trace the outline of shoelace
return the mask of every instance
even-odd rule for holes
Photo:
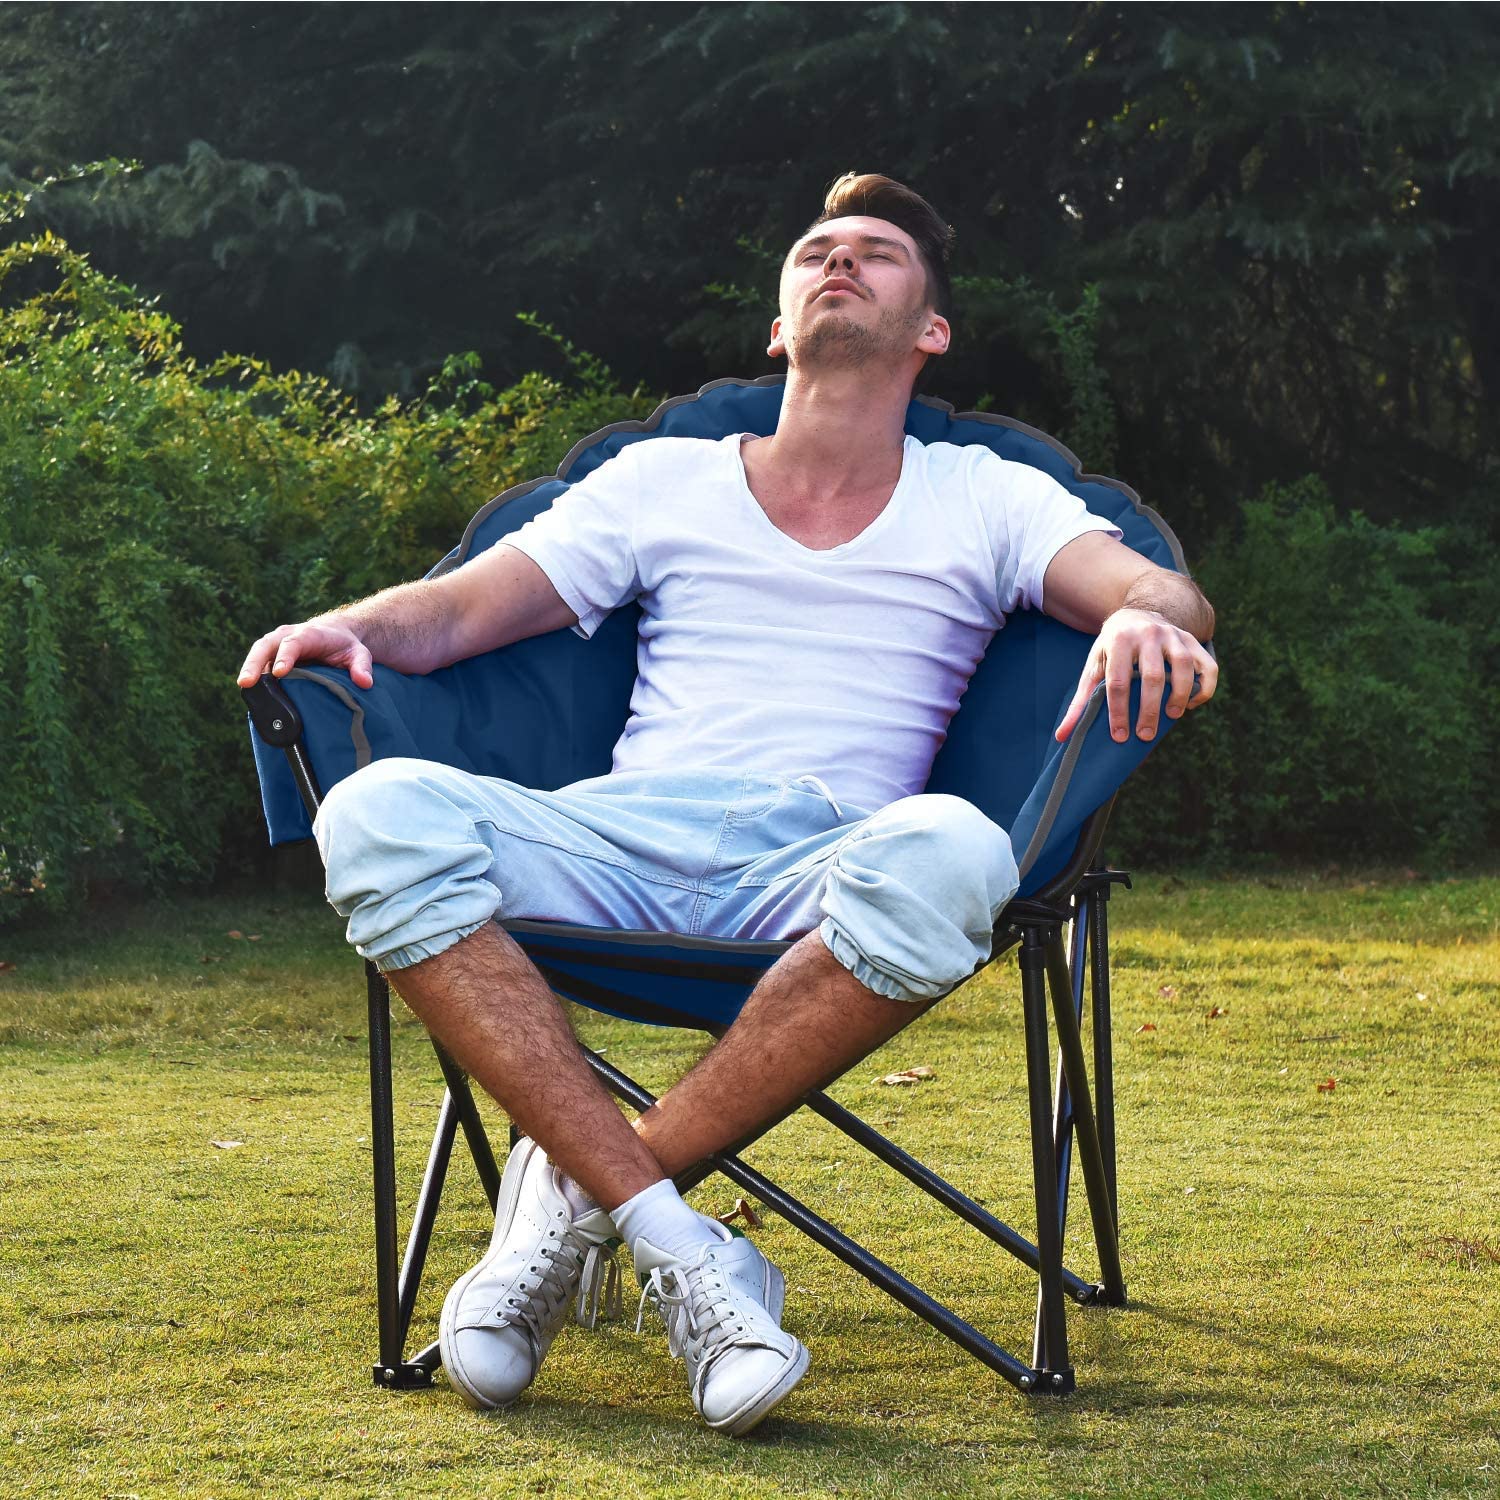
[[[607,1242],[603,1244],[591,1244],[585,1258],[575,1304],[575,1317],[579,1324],[590,1329],[595,1329],[600,1321],[622,1321],[624,1316],[622,1277],[616,1254],[619,1242]]]
[[[547,1230],[547,1238],[537,1248],[538,1265],[529,1266],[529,1272],[537,1279],[530,1288],[517,1276],[516,1291],[524,1295],[505,1298],[505,1322],[521,1326],[539,1345],[547,1336],[547,1323],[551,1323],[566,1306],[571,1294],[570,1269],[564,1252],[575,1248],[554,1230]],[[537,1301],[543,1304],[544,1314],[538,1314]]]
[[[641,1333],[647,1301],[655,1303],[667,1327],[669,1348],[674,1357],[683,1358],[696,1369],[700,1384],[710,1362],[724,1349],[739,1341],[733,1337],[746,1329],[723,1285],[722,1274],[705,1263],[691,1267],[654,1268],[644,1286],[635,1329]]]

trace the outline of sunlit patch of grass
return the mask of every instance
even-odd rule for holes
[[[1023,1399],[770,1215],[754,1235],[789,1278],[788,1323],[813,1349],[813,1372],[754,1440],[732,1444],[700,1428],[658,1332],[569,1330],[523,1403],[501,1417],[478,1417],[444,1390],[401,1398],[374,1391],[363,983],[331,913],[300,898],[195,899],[0,941],[0,1124],[0,1368],[7,1374],[0,1457],[8,1492],[59,1495],[511,1496],[1489,1495],[1500,1472],[1500,1258],[1500,882],[1285,874],[1268,881],[1147,881],[1112,902],[1122,1234],[1130,1307],[1073,1311],[1069,1330],[1081,1389],[1065,1401]],[[838,1097],[1029,1233],[1024,1065],[1013,962],[1007,958],[842,1081]],[[749,1155],[1017,1351],[1027,1344],[1035,1284],[811,1117],[795,1117]],[[488,1229],[473,1175],[456,1162],[415,1319],[428,1339],[446,1283],[472,1261]],[[423,1032],[403,1019],[395,1043],[403,1203],[414,1193],[439,1100]],[[651,1088],[663,1088],[700,1049],[700,1039],[587,1016],[587,1038]],[[1093,1251],[1080,1197],[1069,1223],[1069,1258],[1088,1275]],[[724,1211],[738,1194],[715,1179],[698,1201]],[[892,1088],[880,1076],[919,1064],[933,1076]]]

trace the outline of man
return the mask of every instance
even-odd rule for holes
[[[686,1361],[694,1406],[714,1428],[746,1433],[803,1377],[808,1351],[780,1327],[784,1279],[752,1245],[686,1206],[671,1176],[741,1138],[889,1037],[988,959],[994,921],[1018,882],[1008,836],[965,801],[921,792],[967,678],[1008,611],[1033,606],[1099,638],[1057,736],[1071,733],[1094,686],[1106,682],[1111,733],[1125,739],[1132,672],[1143,678],[1136,734],[1152,738],[1168,670],[1172,718],[1213,695],[1212,611],[1192,583],[1142,560],[1050,478],[977,447],[923,446],[902,433],[915,377],[949,346],[948,228],[924,199],[886,177],[850,175],[833,184],[821,215],[786,256],[768,352],[789,362],[778,428],[770,438],[660,439],[628,447],[520,531],[445,577],[405,585],[256,641],[240,673],[241,686],[313,659],[344,666],[366,688],[374,661],[416,674],[564,625],[587,636],[620,603],[641,601],[638,680],[611,774],[548,794],[418,761],[380,760],[333,788],[316,821],[331,902],[348,918],[350,941],[387,974],[408,1005],[526,1133],[507,1163],[491,1249],[448,1293],[439,1338],[449,1380],[476,1407],[508,1406],[534,1378],[594,1252],[618,1235],[667,1323],[670,1350]],[[496,915],[720,936],[795,938],[720,1043],[632,1126],[589,1072],[559,1004]]]

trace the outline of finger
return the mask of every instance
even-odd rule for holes
[[[1128,717],[1133,660],[1130,652],[1121,650],[1110,660],[1105,678],[1109,720],[1111,736],[1116,742],[1124,742],[1129,736],[1129,722]]]
[[[1188,709],[1196,709],[1214,696],[1219,676],[1218,662],[1205,651],[1200,650],[1195,657],[1197,677],[1191,698],[1188,704]]]
[[[279,631],[261,637],[253,643],[237,676],[237,684],[242,687],[252,687],[267,669],[268,663],[274,653],[279,637]]]
[[[1079,721],[1090,698],[1102,675],[1103,663],[1101,654],[1097,651],[1092,654],[1081,675],[1078,686],[1066,712],[1055,733],[1056,740],[1061,743],[1067,740]]]
[[[366,646],[360,643],[352,654],[350,668],[350,676],[357,685],[363,688],[373,687],[373,656]]]
[[[1187,708],[1194,684],[1194,658],[1188,649],[1178,649],[1170,652],[1171,690],[1166,706],[1167,717],[1175,720],[1181,718]]]
[[[307,644],[298,633],[295,627],[290,627],[279,643],[271,669],[274,676],[282,677],[294,666],[301,656]]]
[[[1141,691],[1136,731],[1141,740],[1150,740],[1155,737],[1159,724],[1162,698],[1166,685],[1166,670],[1161,648],[1154,643],[1142,644],[1140,662]]]

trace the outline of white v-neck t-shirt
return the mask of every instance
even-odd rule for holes
[[[971,674],[1008,612],[1041,606],[1045,570],[1061,546],[1089,530],[1121,534],[1039,469],[1001,459],[986,448],[905,440],[901,476],[886,507],[854,538],[826,551],[805,547],[774,525],[748,487],[737,434],[720,440],[663,437],[630,445],[567,491],[544,513],[503,540],[536,561],[578,619],[575,631],[587,639],[611,611],[634,599],[641,605],[637,673],[628,723],[613,752],[614,772],[711,768],[819,776],[842,807],[869,812],[922,789]]]

